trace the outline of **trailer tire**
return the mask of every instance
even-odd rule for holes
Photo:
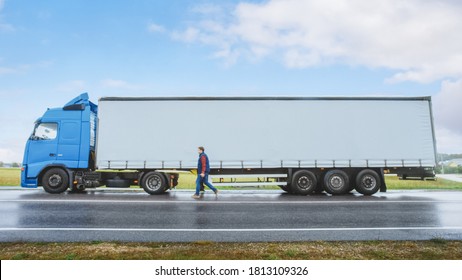
[[[381,186],[381,182],[380,177],[376,171],[369,169],[365,169],[358,173],[356,177],[356,191],[364,195],[371,195],[375,193],[379,190]]]
[[[349,181],[349,177],[347,173],[341,170],[329,170],[324,176],[324,189],[327,193],[336,195],[343,194],[347,193],[349,189],[350,186]]]
[[[167,181],[163,173],[152,171],[144,175],[141,182],[141,186],[143,187],[144,191],[148,193],[148,194],[155,195],[164,193],[168,187]]]
[[[69,186],[69,176],[67,172],[61,168],[52,168],[47,171],[44,174],[42,178],[42,184],[43,188],[47,193],[54,194],[58,194],[63,192],[67,190]]]
[[[306,195],[310,194],[314,192],[317,186],[317,179],[314,173],[310,171],[306,170],[300,170],[296,172],[295,172],[292,177],[292,181],[290,185],[291,192],[294,193],[302,195]]]

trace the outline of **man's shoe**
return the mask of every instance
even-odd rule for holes
[[[218,192],[219,192],[217,188],[214,192],[216,196],[217,194],[218,196]]]
[[[191,197],[195,199],[200,199],[201,197],[199,195],[195,194]]]

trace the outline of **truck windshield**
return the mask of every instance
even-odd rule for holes
[[[32,140],[52,140],[56,138],[57,134],[57,123],[41,123],[37,124],[31,137]]]

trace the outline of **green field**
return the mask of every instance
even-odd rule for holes
[[[401,180],[396,176],[385,176],[386,183],[389,190],[409,190],[416,189],[439,190],[462,190],[462,183],[452,181],[444,179],[439,178],[435,181],[431,180],[424,181],[420,180]]]
[[[439,239],[427,241],[375,241],[353,242],[302,242],[220,243],[202,241],[187,243],[132,243],[110,242],[66,243],[0,243],[0,259],[4,260],[13,259],[145,259],[184,260],[213,259],[248,260],[329,260],[335,259],[346,260],[462,260],[462,241],[447,241]]]
[[[20,172],[21,172],[19,168],[0,168],[0,186],[19,186],[20,184]]]
[[[397,176],[387,176],[385,177],[388,189],[393,190],[410,190],[415,189],[438,190],[462,190],[462,183],[455,182],[443,179],[439,179],[435,181],[430,180],[426,181],[418,180],[399,180]],[[19,186],[20,182],[20,168],[0,168],[0,186]],[[177,189],[193,189],[195,186],[195,175],[191,174],[182,174],[181,173]],[[222,187],[219,189],[256,189],[251,187],[242,188],[236,187]],[[260,187],[259,189],[280,189],[277,187]]]

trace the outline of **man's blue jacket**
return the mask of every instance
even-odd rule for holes
[[[210,171],[209,160],[207,155],[203,152],[204,153],[199,154],[198,165],[198,174],[207,173],[211,172]]]

